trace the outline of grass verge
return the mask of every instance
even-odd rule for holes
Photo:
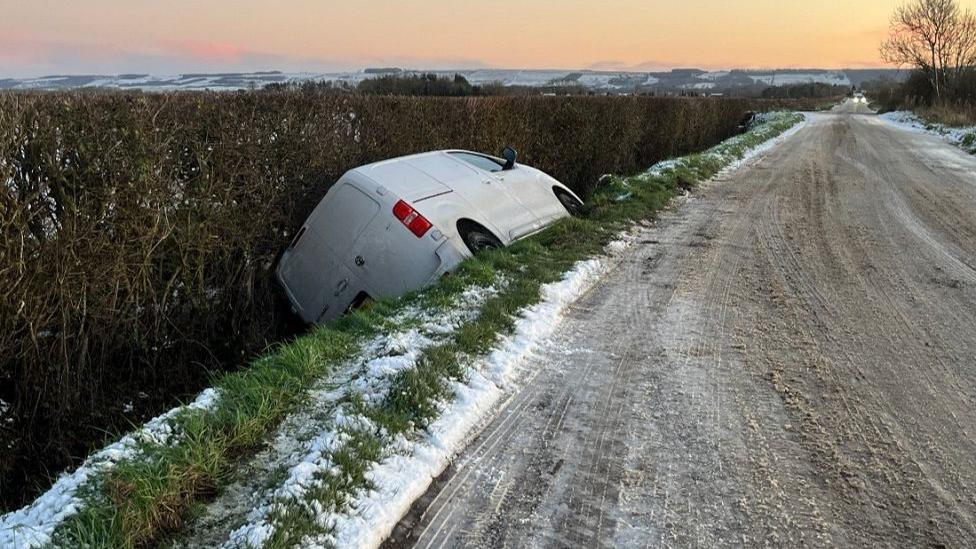
[[[648,172],[631,177],[607,176],[588,206],[585,217],[563,220],[540,234],[505,249],[470,259],[451,277],[424,292],[399,299],[383,301],[271,351],[246,370],[221,377],[215,384],[220,399],[214,407],[204,410],[188,410],[171,418],[171,428],[180,435],[169,445],[144,444],[135,456],[98,475],[83,488],[81,510],[55,530],[54,543],[61,546],[132,547],[159,544],[181,527],[195,506],[213,496],[239,461],[259,447],[280,422],[308,398],[308,387],[357,355],[365,340],[398,328],[392,321],[408,309],[443,310],[456,305],[457,297],[469,287],[490,285],[501,277],[509,282],[445,340],[424,350],[414,367],[396,373],[384,398],[370,403],[351,395],[343,405],[365,421],[343,428],[343,442],[331,453],[333,468],[305,496],[306,501],[276,506],[272,519],[276,527],[264,545],[272,547],[294,546],[310,536],[328,534],[329,525],[319,520],[323,510],[341,510],[358,491],[368,487],[366,472],[385,455],[392,440],[418,433],[439,414],[439,404],[452,397],[449,380],[463,379],[470,357],[486,354],[502,335],[511,331],[519,311],[539,300],[540,286],[560,279],[577,261],[600,253],[619,232],[644,219],[650,218],[681,192],[711,177],[745,155],[747,151],[786,131],[803,118],[794,114],[774,114],[748,133],[733,138],[710,150],[660,165]]]
[[[976,126],[969,122],[970,118],[964,116],[955,118],[947,115],[932,115],[932,110],[920,110],[915,112],[901,111],[886,113],[881,115],[897,123],[917,128],[939,136],[949,143],[962,149],[970,154],[976,154]]]

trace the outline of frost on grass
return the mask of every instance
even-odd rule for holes
[[[162,446],[174,444],[180,440],[181,434],[174,426],[176,417],[190,411],[203,411],[212,409],[220,397],[215,389],[206,389],[192,403],[175,408],[151,420],[138,430],[93,454],[77,469],[60,477],[51,488],[26,507],[0,516],[0,547],[34,548],[50,544],[55,530],[64,520],[80,511],[84,503],[79,493],[97,476],[110,470],[120,461],[134,459],[146,446]]]
[[[962,149],[971,154],[976,154],[976,126],[970,127],[950,127],[942,124],[926,122],[910,111],[894,111],[880,115],[882,119],[901,128],[928,133],[942,138],[949,143]]]
[[[703,152],[657,163],[641,174],[627,178],[609,177],[600,181],[615,194],[614,202],[625,202],[633,198],[633,185],[645,184],[654,181],[671,181],[680,184],[693,184],[733,170],[782,141],[800,129],[805,118],[802,114],[789,112],[776,112],[757,115],[757,124],[746,133],[732,137]]]
[[[320,533],[301,540],[302,547],[332,546],[346,547],[378,545],[414,501],[443,470],[453,455],[463,448],[467,435],[510,385],[510,376],[555,329],[565,308],[589,288],[608,269],[606,258],[579,262],[561,281],[541,287],[541,301],[522,311],[512,334],[499,341],[488,355],[470,364],[466,381],[450,380],[453,398],[438,404],[439,416],[426,429],[393,436],[379,436],[384,446],[383,458],[366,471],[367,486],[337,499],[331,507],[314,497],[341,472],[334,457],[357,433],[381,431],[346,403],[353,397],[364,404],[379,403],[388,396],[394,375],[416,366],[422,351],[446,340],[456,329],[476,315],[481,304],[497,291],[469,290],[458,301],[468,305],[419,323],[416,327],[376,338],[366,346],[355,376],[336,391],[320,393],[314,400],[332,399],[336,406],[324,429],[302,447],[301,451],[281,460],[291,464],[283,481],[261,497],[261,502],[226,540],[224,547],[261,547],[269,542],[291,513],[300,513],[312,519]],[[634,239],[626,234],[609,246],[608,250],[623,251]]]
[[[357,433],[384,433],[361,413],[362,408],[379,404],[389,395],[392,381],[399,374],[414,367],[425,350],[448,339],[457,328],[474,317],[486,300],[498,294],[505,281],[497,279],[492,287],[469,287],[455,298],[451,307],[433,309],[425,307],[423,302],[400,313],[390,321],[397,329],[374,338],[365,343],[357,356],[311,388],[306,404],[287,417],[275,433],[272,444],[249,464],[246,476],[224,490],[224,495],[210,505],[187,541],[191,545],[215,545],[223,542],[224,547],[261,547],[271,539],[291,514],[300,513],[306,516],[327,517],[331,511],[315,495],[326,489],[331,478],[342,473],[334,457],[354,442]],[[325,530],[332,526],[319,520],[318,527]]]
[[[437,418],[424,429],[415,429],[381,441],[385,450],[384,456],[365,472],[366,485],[353,494],[347,495],[344,504],[323,507],[313,500],[278,500],[265,516],[301,509],[318,525],[317,533],[302,538],[298,544],[307,547],[363,547],[378,546],[418,497],[426,491],[433,479],[442,473],[454,455],[462,449],[476,426],[485,418],[498,399],[516,384],[516,373],[544,340],[555,330],[566,307],[581,296],[608,268],[611,259],[604,257],[578,263],[561,281],[543,286],[539,302],[521,311],[512,333],[500,340],[486,357],[472,358],[466,366],[464,380],[450,380],[451,396],[439,405]],[[756,146],[781,134],[802,120],[797,114],[776,114],[747,135],[735,138],[696,157],[697,162],[706,162],[715,172],[757,154]],[[276,528],[274,521],[253,521],[236,533],[231,545],[260,545],[270,540]],[[605,248],[609,254],[620,254],[635,241],[632,234],[624,234]],[[682,168],[690,161],[685,158],[658,165],[648,172],[651,177]],[[334,466],[326,461],[315,466],[323,472],[337,473]],[[623,182],[622,178],[606,177],[601,182],[612,187]],[[333,433],[328,440],[336,440]]]
[[[580,262],[558,282],[541,287],[541,301],[522,311],[512,334],[501,339],[487,356],[470,365],[468,380],[452,382],[454,399],[444,404],[440,415],[416,441],[401,440],[397,451],[372,468],[367,475],[371,488],[358,493],[348,511],[330,513],[319,520],[331,527],[331,532],[308,541],[308,546],[377,547],[389,534],[414,501],[425,492],[434,478],[441,474],[455,454],[463,449],[469,434],[510,386],[513,374],[556,329],[566,308],[590,288],[609,268],[610,262],[605,258]],[[618,249],[627,245],[620,241]]]

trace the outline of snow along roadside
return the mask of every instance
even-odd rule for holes
[[[906,130],[920,132],[941,137],[945,141],[966,151],[971,154],[976,154],[976,126],[959,128],[946,126],[942,124],[926,122],[910,111],[894,111],[879,115],[881,119],[891,124]]]
[[[717,177],[723,177],[745,165],[768,152],[772,149],[804,128],[809,121],[809,116],[801,113],[802,119],[790,128],[778,135],[769,139],[754,147],[747,149],[741,158],[732,160],[727,166],[720,171]],[[769,113],[759,115],[760,119],[760,123],[771,119],[772,116],[780,113]]]
[[[275,466],[288,467],[285,479],[265,493],[258,493],[244,523],[231,532],[223,547],[263,547],[277,530],[274,514],[283,512],[287,505],[302,502],[307,499],[310,492],[323,486],[321,475],[335,468],[333,457],[348,441],[352,430],[373,431],[368,419],[349,409],[350,399],[356,398],[368,403],[378,402],[387,397],[394,377],[400,372],[413,369],[424,351],[447,340],[459,327],[479,314],[483,304],[508,284],[501,276],[490,287],[473,286],[464,290],[447,310],[426,311],[410,309],[400,315],[395,325],[404,325],[411,319],[419,319],[418,326],[377,336],[364,346],[363,355],[349,362],[355,374],[339,376],[343,381],[330,380],[325,386],[311,390],[309,405],[290,414],[278,429],[273,448],[297,447],[295,451],[284,452],[270,463],[263,466],[264,471],[258,474],[267,476]],[[226,522],[228,517],[209,517],[216,523]],[[207,515],[220,515],[211,507]]]
[[[486,358],[479,360],[471,369],[467,382],[455,381],[453,387],[455,396],[437,420],[430,425],[424,438],[408,444],[406,451],[390,457],[371,469],[367,476],[376,489],[361,494],[352,505],[352,511],[323,518],[323,522],[335,525],[331,536],[313,540],[311,546],[360,547],[378,547],[415,501],[446,468],[454,456],[464,448],[472,431],[498,401],[510,384],[510,378],[520,365],[530,358],[545,338],[549,337],[558,326],[567,308],[591,288],[615,264],[611,258],[604,257],[579,262],[558,282],[548,284],[539,289],[543,300],[523,310],[512,334],[501,339]],[[608,250],[619,251],[627,246],[626,240],[609,244]]]
[[[0,547],[14,547],[20,549],[31,549],[50,544],[55,530],[63,521],[81,510],[83,502],[79,495],[82,488],[97,475],[110,471],[119,462],[137,457],[141,448],[148,444],[160,446],[176,444],[183,434],[175,429],[172,420],[188,411],[206,411],[212,409],[219,400],[219,393],[212,387],[202,392],[192,403],[177,407],[149,421],[141,428],[91,455],[84,463],[71,473],[63,474],[50,489],[25,507],[0,516]]]

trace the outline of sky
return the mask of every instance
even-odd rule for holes
[[[711,69],[748,68],[858,68],[883,66],[877,49],[886,32],[890,14],[902,0],[478,0],[273,0],[0,0],[0,78],[62,74],[175,73],[273,70],[323,72],[389,66],[422,69],[518,68],[654,70],[684,67]],[[976,9],[976,0],[962,0],[961,5]]]

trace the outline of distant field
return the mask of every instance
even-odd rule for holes
[[[506,86],[541,87],[559,84],[568,86],[577,85],[589,90],[609,92],[658,91],[669,90],[726,91],[754,87],[815,83],[850,86],[885,77],[896,80],[903,76],[900,71],[883,69],[869,70],[821,70],[705,71],[693,69],[654,72],[636,71],[599,71],[471,69],[461,70],[424,71],[447,77],[460,74],[474,85],[500,83]],[[104,88],[155,91],[221,90],[225,91],[261,88],[269,84],[296,81],[332,81],[355,85],[364,79],[387,74],[411,73],[398,69],[379,69],[369,71],[317,73],[308,72],[292,73],[273,71],[265,72],[163,75],[137,74],[107,75],[54,75],[35,78],[0,78],[0,89],[69,90],[83,88]]]

